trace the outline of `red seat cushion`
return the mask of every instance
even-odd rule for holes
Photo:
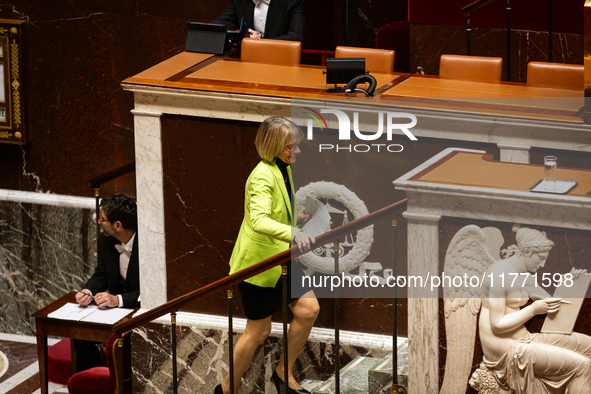
[[[67,382],[67,386],[69,393],[74,394],[113,394],[115,389],[109,371],[109,367],[95,367],[93,368],[79,372],[72,376]]]
[[[71,358],[70,339],[66,337],[56,344],[48,348],[48,380],[55,383],[65,385],[72,375]]]
[[[77,373],[68,380],[67,385],[70,394],[113,394],[117,383],[116,380],[115,366],[113,362],[114,355],[113,352],[113,347],[116,343],[117,337],[113,333],[106,344],[106,348],[108,367],[97,367],[82,371]],[[124,379],[125,393],[131,393],[131,358],[130,335],[124,335],[124,342],[123,351]]]

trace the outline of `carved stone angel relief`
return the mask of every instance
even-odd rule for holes
[[[591,393],[591,336],[572,332],[566,334],[548,333],[529,333],[524,324],[533,317],[540,314],[552,315],[569,302],[560,298],[552,298],[538,283],[537,270],[543,267],[554,243],[547,238],[544,232],[515,225],[516,244],[504,250],[502,259],[498,251],[504,242],[500,230],[469,225],[461,229],[454,237],[449,246],[445,260],[444,273],[448,276],[465,276],[482,278],[476,287],[471,285],[461,287],[445,286],[444,291],[444,304],[447,345],[447,355],[445,373],[441,394],[451,394],[464,393],[472,365],[478,312],[479,334],[484,356],[479,368],[473,374],[468,383],[481,394],[498,393],[533,394],[556,393]],[[562,280],[576,280],[584,271],[574,270],[567,275],[557,275]],[[536,301],[523,308],[530,298]]]

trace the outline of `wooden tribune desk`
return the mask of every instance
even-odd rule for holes
[[[73,339],[80,339],[101,342],[106,342],[113,333],[111,329],[115,325],[56,319],[49,318],[48,314],[52,313],[67,303],[76,303],[75,297],[75,293],[68,293],[56,301],[36,312],[32,315],[35,319],[36,327],[37,347],[39,363],[39,374],[42,394],[48,394],[48,365],[47,361],[48,353],[48,347],[47,336],[65,337]],[[134,314],[130,314],[119,321],[121,322],[129,319]],[[140,308],[135,308],[134,312],[138,310]]]
[[[377,81],[374,104],[449,111],[455,111],[523,117],[582,123],[582,109],[584,105],[584,94],[583,87],[579,90],[557,89],[520,83],[454,80],[414,74],[388,73],[372,73]],[[325,100],[365,99],[364,94],[358,93],[346,97],[344,93],[336,94],[327,94],[326,78],[323,67],[306,65],[285,65],[243,62],[237,59],[196,53],[183,52],[143,72],[123,81],[123,85],[127,90],[142,91],[141,86],[181,89],[196,91],[261,96],[280,98],[313,98]]]

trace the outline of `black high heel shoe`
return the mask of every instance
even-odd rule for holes
[[[284,383],[284,382],[275,371],[274,371],[272,375],[272,380],[276,387],[277,393],[278,394],[283,394],[283,390],[282,390]],[[291,388],[288,387],[288,393],[291,394],[312,394],[307,390],[303,389],[295,390]]]
[[[223,390],[221,384],[217,386],[216,386],[214,390],[214,394],[223,394]]]

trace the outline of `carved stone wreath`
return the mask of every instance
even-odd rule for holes
[[[307,195],[319,199],[333,199],[341,203],[351,212],[355,219],[367,215],[369,212],[363,201],[353,192],[348,189],[344,186],[330,182],[315,182],[301,188],[296,192],[296,203],[298,207],[304,207]],[[339,258],[339,273],[344,272],[350,272],[362,264],[365,259],[370,253],[371,246],[373,242],[373,224],[358,231],[356,240],[352,249],[346,254]],[[318,256],[310,252],[300,257],[299,261],[313,271],[328,274],[334,273],[334,258]]]

